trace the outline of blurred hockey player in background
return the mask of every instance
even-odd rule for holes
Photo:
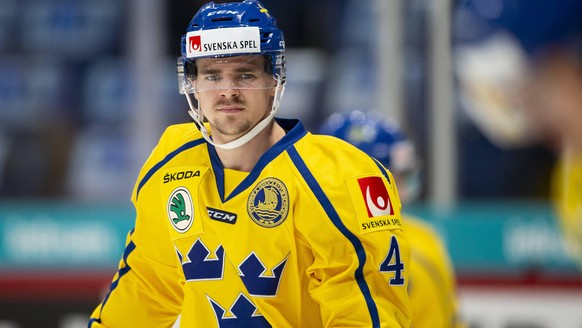
[[[553,199],[568,250],[582,269],[582,18],[582,0],[562,0],[557,2],[546,0],[531,1],[525,0],[467,0],[457,2],[455,9],[455,35],[457,72],[463,97],[467,111],[476,124],[494,142],[502,147],[520,146],[535,142],[543,143],[557,152],[558,160],[553,177]]]
[[[411,272],[409,288],[409,294],[412,307],[412,327],[465,327],[459,316],[455,273],[447,250],[437,231],[427,222],[406,214],[406,206],[416,199],[421,189],[420,169],[413,145],[403,132],[395,123],[373,112],[353,111],[347,114],[333,113],[321,126],[319,133],[335,136],[354,145],[381,163],[392,172],[403,204],[404,229],[411,246]]]

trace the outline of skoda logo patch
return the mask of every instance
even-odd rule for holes
[[[269,228],[278,226],[286,219],[289,209],[289,195],[286,187],[280,179],[272,178],[266,178],[257,184],[249,196],[247,203],[247,207],[248,213],[254,222],[263,227]]]
[[[194,218],[194,210],[191,196],[189,190],[183,187],[178,187],[173,191],[168,200],[167,207],[167,211],[170,222],[177,232],[182,233],[187,231],[192,225]]]

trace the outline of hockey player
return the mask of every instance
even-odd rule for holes
[[[492,125],[510,127],[514,135],[523,130],[524,142],[540,142],[556,151],[559,159],[553,177],[553,197],[557,215],[565,241],[572,257],[582,267],[582,21],[579,16],[582,9],[582,2],[578,0],[549,1],[505,0],[493,2],[472,0],[459,3],[457,9],[472,25],[460,26],[459,30],[482,31],[468,41],[462,38],[457,50],[459,62],[467,63],[458,68],[458,72],[466,98],[471,99],[473,103],[484,104],[472,107],[483,119],[491,121]],[[494,137],[508,139],[506,133],[495,133]],[[508,115],[491,115],[502,110]]]
[[[135,186],[132,198],[136,212],[135,228],[128,235],[126,248],[108,293],[91,317],[88,327],[171,327],[179,314],[181,327],[408,327],[410,322],[408,291],[410,248],[401,228],[400,201],[391,173],[360,150],[336,138],[311,135],[298,120],[274,118],[285,87],[285,45],[283,36],[270,12],[255,0],[219,4],[207,3],[194,15],[182,40],[182,56],[178,61],[179,88],[187,97],[194,122],[168,127],[143,167]]]
[[[448,253],[438,233],[425,221],[403,214],[406,236],[410,242],[411,258],[409,293],[412,309],[412,327],[458,327],[465,327],[458,315],[458,305],[454,270]],[[321,133],[338,137],[357,147],[379,161],[393,173],[403,204],[408,204],[415,200],[420,190],[419,166],[413,146],[396,124],[373,112],[354,111],[346,114],[333,114],[325,121],[320,130]]]

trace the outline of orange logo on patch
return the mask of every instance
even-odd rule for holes
[[[367,177],[365,178],[361,178],[357,180],[363,197],[365,201],[368,217],[373,217],[389,215],[394,215],[394,211],[391,202],[389,194],[381,177]]]

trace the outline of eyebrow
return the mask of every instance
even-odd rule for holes
[[[200,69],[200,74],[216,74],[220,72],[220,70],[218,69],[207,67],[205,67]]]
[[[238,72],[249,72],[259,70],[259,67],[248,65],[244,65],[246,66],[240,66],[235,68],[235,71]]]

